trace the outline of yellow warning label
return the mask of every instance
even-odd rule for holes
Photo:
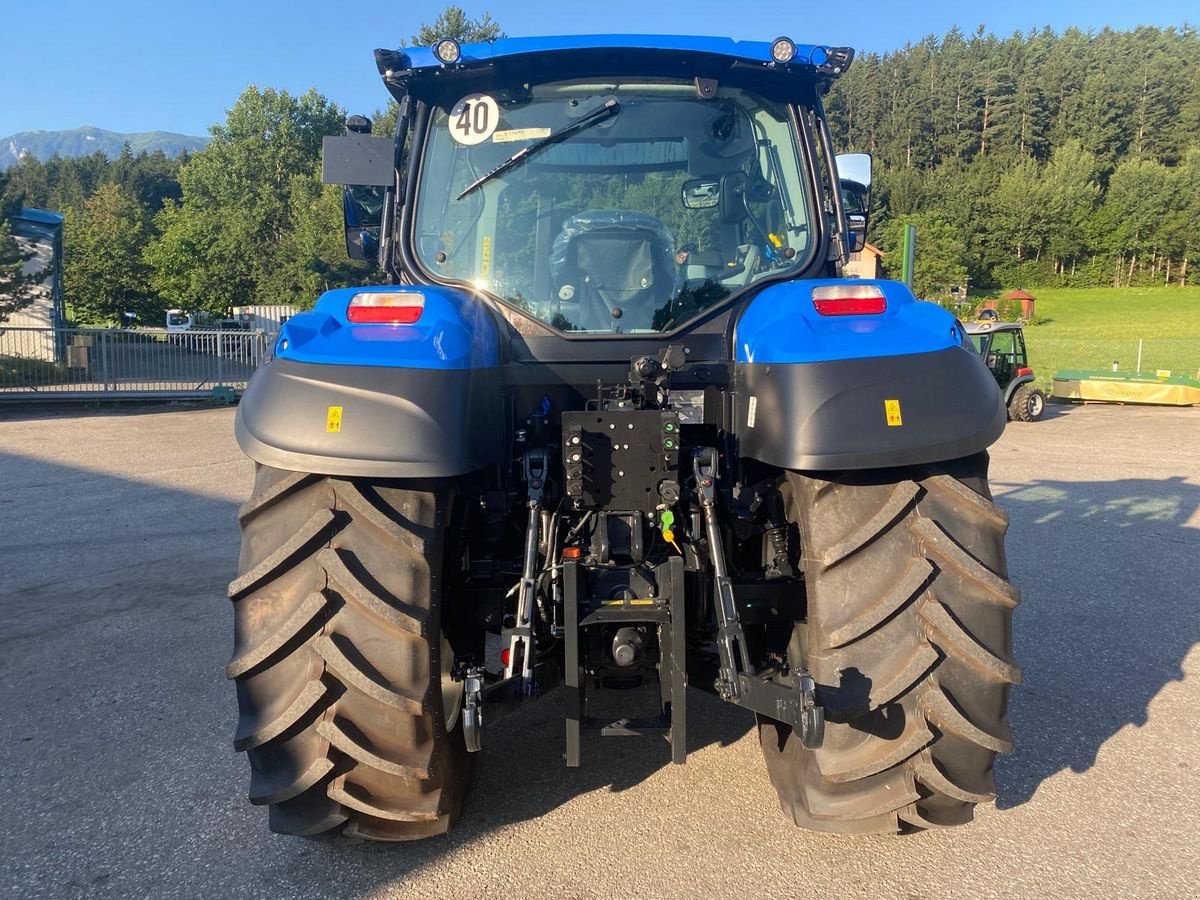
[[[612,600],[602,601],[603,606],[623,605],[642,606],[654,605],[657,602],[653,599],[631,599],[626,601],[620,600]]]
[[[492,259],[492,239],[490,235],[485,235],[482,239],[480,270],[480,278],[485,281],[488,279],[490,272],[490,267]]]
[[[901,413],[901,407],[899,399],[886,399],[884,403],[886,422],[889,427],[899,427],[903,425]]]
[[[342,422],[343,406],[329,406],[327,412],[326,429],[327,433],[333,433],[340,432]]]

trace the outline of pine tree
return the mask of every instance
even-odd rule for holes
[[[491,41],[506,36],[497,24],[486,11],[479,19],[469,18],[461,7],[449,4],[436,18],[432,23],[423,24],[412,40],[413,45],[429,46],[442,39],[451,38],[462,43]]]

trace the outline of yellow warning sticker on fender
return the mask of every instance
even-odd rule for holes
[[[343,406],[329,406],[327,412],[326,429],[327,433],[335,433],[340,432],[342,422]]]
[[[903,426],[900,401],[897,399],[885,399],[884,404],[886,422],[889,427],[898,427]]]

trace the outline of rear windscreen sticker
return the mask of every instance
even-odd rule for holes
[[[544,138],[551,134],[551,129],[547,127],[529,127],[531,128],[512,129],[494,132],[493,143],[502,143]]]
[[[454,105],[449,114],[449,131],[451,136],[457,143],[465,145],[474,145],[482,143],[492,136],[499,123],[499,108],[495,99],[485,94],[472,94],[464,97]]]

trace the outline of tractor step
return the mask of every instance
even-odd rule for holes
[[[668,577],[660,578],[658,595],[650,600],[618,602],[588,596],[586,570],[576,562],[565,560],[562,570],[564,597],[565,684],[568,690],[566,728],[566,766],[579,767],[581,763],[581,735],[583,731],[599,732],[600,737],[666,735],[671,745],[671,758],[675,764],[686,762],[686,648],[684,592],[684,562],[682,557],[674,557],[655,569]],[[662,712],[655,717],[606,720],[589,716],[586,686],[589,679],[581,651],[581,637],[586,629],[593,630],[612,625],[651,625],[657,628],[658,660],[657,669]]]

